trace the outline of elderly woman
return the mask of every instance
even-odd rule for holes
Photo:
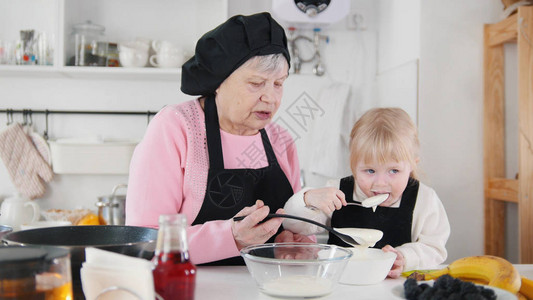
[[[276,241],[305,241],[309,238],[281,230],[282,219],[274,218],[261,223],[268,213],[281,212],[286,200],[300,189],[298,157],[293,141],[288,132],[271,122],[280,105],[284,82],[288,75],[290,57],[283,28],[267,12],[248,16],[235,16],[200,38],[196,46],[195,55],[183,65],[181,90],[188,95],[201,95],[197,99],[163,108],[150,123],[143,141],[138,145],[132,158],[126,206],[126,224],[157,227],[159,214],[185,214],[190,225],[187,232],[192,263],[243,264],[238,251],[248,245],[274,241],[277,232]],[[240,222],[232,221],[233,216],[248,216]]]

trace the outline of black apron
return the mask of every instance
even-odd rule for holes
[[[379,206],[375,212],[370,208],[365,208],[361,206],[349,205],[333,212],[331,220],[332,227],[343,228],[348,227],[377,229],[383,231],[383,238],[375,244],[374,248],[381,248],[388,244],[395,247],[411,242],[411,234],[413,213],[417,198],[419,186],[419,182],[411,177],[402,196],[399,208],[383,207]],[[354,202],[353,195],[355,185],[353,176],[349,176],[341,179],[339,189],[344,192],[347,202]],[[352,247],[330,233],[328,243],[348,247]]]
[[[202,206],[192,225],[200,224],[215,220],[226,220],[231,218],[246,206],[252,206],[259,199],[269,206],[271,214],[284,206],[285,202],[294,194],[293,190],[285,174],[279,165],[265,130],[261,128],[260,133],[268,162],[268,166],[260,169],[225,169],[224,165],[218,116],[214,96],[209,96],[205,101],[204,109],[205,115],[207,145],[209,157],[209,168],[205,195]],[[239,256],[230,258],[206,264],[207,265],[244,265],[244,260]],[[274,242],[273,237],[267,242]],[[282,231],[281,226],[277,233]]]

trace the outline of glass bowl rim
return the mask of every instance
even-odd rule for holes
[[[268,243],[262,244],[250,245],[240,250],[241,256],[246,260],[248,259],[252,261],[257,262],[268,264],[281,264],[279,263],[288,264],[317,264],[327,262],[331,263],[335,262],[339,262],[343,261],[348,260],[352,257],[353,253],[351,250],[336,245],[315,243],[298,243],[290,242],[288,243]],[[308,248],[319,247],[324,250],[331,249],[337,249],[335,250],[345,254],[340,256],[331,258],[301,259],[285,259],[269,258],[257,256],[249,254],[249,251],[255,249],[261,249],[274,247],[277,246],[292,246]]]

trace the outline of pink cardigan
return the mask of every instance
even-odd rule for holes
[[[171,214],[178,213],[185,214],[189,225],[194,221],[200,210],[205,194],[209,163],[206,141],[204,113],[197,99],[180,104],[166,106],[152,120],[141,143],[136,148],[131,161],[126,204],[126,225],[157,227],[159,214]],[[231,220],[219,220],[188,227],[187,232],[192,263],[199,264],[239,255],[232,233]],[[259,133],[253,136],[240,136],[227,133],[221,130],[221,137],[225,168],[260,168],[268,165]],[[300,174],[298,157],[294,142],[289,133],[276,124],[272,123],[265,128],[279,163],[295,193],[301,189],[299,178]],[[249,149],[259,144],[262,157],[251,157]]]

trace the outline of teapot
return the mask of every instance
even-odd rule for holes
[[[20,230],[20,226],[23,224],[29,224],[37,221],[40,217],[40,209],[39,205],[28,198],[24,196],[17,192],[14,196],[5,199],[2,203],[0,207],[0,224],[5,225],[11,226],[15,230]]]

